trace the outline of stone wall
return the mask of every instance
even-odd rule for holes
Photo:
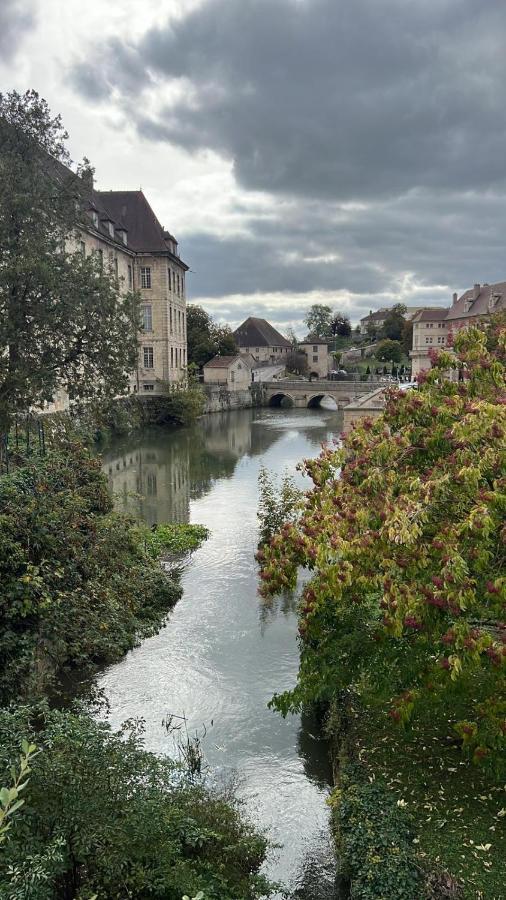
[[[230,410],[250,408],[253,406],[261,405],[261,392],[257,392],[258,396],[250,389],[229,391],[224,385],[212,385],[208,384],[203,386],[206,398],[204,409],[204,414]]]

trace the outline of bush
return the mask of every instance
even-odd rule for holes
[[[3,588],[0,597],[0,636],[3,664],[0,674],[0,698],[42,694],[60,673],[72,667],[116,660],[140,639],[156,632],[181,592],[178,582],[165,574],[159,565],[146,553],[133,521],[115,514],[100,463],[79,445],[68,445],[66,451],[51,452],[48,456],[30,461],[10,474],[0,477],[0,580]]]
[[[229,794],[210,791],[202,784],[191,784],[173,762],[144,750],[140,722],[129,722],[117,733],[82,710],[58,711],[43,707],[0,711],[0,784],[10,783],[9,768],[18,758],[21,741],[32,738],[41,752],[31,760],[30,780],[24,793],[25,805],[14,814],[0,857],[0,897],[4,900],[56,900],[60,898],[119,900],[126,898],[180,900],[185,893],[192,897],[202,890],[206,900],[250,900],[271,895],[268,883],[258,874],[266,852],[266,840],[242,819],[238,805]]]
[[[335,789],[331,797],[332,821],[341,873],[350,881],[350,897],[354,900],[377,900],[381,898],[395,898],[399,900],[420,900],[424,895],[424,878],[419,868],[413,846],[414,835],[410,817],[381,781],[370,782],[359,764],[347,763],[341,766],[339,774],[339,788]]]

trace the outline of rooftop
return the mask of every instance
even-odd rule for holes
[[[291,347],[291,343],[284,337],[271,325],[265,319],[253,317],[249,317],[234,331],[234,337],[239,347],[265,347],[274,346]]]
[[[240,360],[248,365],[248,360],[243,357],[239,354],[231,356],[220,356],[218,355],[214,357],[206,363],[204,364],[204,368],[229,368],[231,364],[238,360]]]

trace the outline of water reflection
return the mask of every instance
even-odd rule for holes
[[[296,596],[288,593],[267,603],[258,597],[254,553],[257,542],[258,470],[263,463],[273,472],[293,471],[301,458],[317,454],[320,444],[340,431],[340,415],[323,411],[249,410],[209,417],[190,429],[150,432],[114,445],[104,455],[104,467],[121,508],[137,511],[148,523],[191,520],[208,526],[212,533],[183,574],[184,594],[164,629],[106,672],[99,682],[109,699],[113,727],[130,716],[142,716],[146,722],[146,744],[158,753],[171,752],[161,722],[170,713],[188,716],[189,730],[208,728],[203,743],[204,754],[215,775],[238,772],[241,794],[255,820],[283,848],[269,862],[268,874],[291,885],[292,898],[329,898],[333,867],[328,841],[328,810],[325,802],[330,778],[326,748],[315,721],[305,716],[284,719],[266,706],[272,695],[294,685],[298,662]],[[143,495],[133,500],[131,490]]]

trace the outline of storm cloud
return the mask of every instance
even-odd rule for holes
[[[420,285],[450,285],[458,291],[474,281],[504,278],[506,103],[506,11],[502,0],[322,0],[207,0],[185,14],[150,29],[133,42],[112,38],[74,64],[71,75],[75,89],[90,100],[116,104],[146,142],[164,142],[193,153],[210,149],[232,163],[237,184],[245,191],[258,191],[292,203],[269,222],[249,222],[250,234],[220,240],[220,235],[203,235],[197,226],[184,245],[196,272],[194,284],[198,296],[257,291],[346,290],[353,294],[379,294],[409,276]]]

